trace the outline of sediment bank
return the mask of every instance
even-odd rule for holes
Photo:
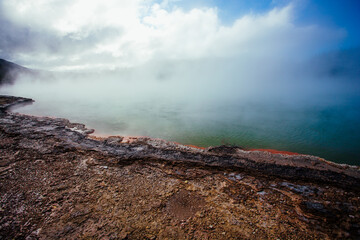
[[[20,238],[39,239],[68,238],[146,239],[184,239],[188,238],[207,239],[235,239],[239,238],[256,239],[312,239],[353,238],[360,237],[360,174],[359,167],[332,163],[317,157],[305,155],[289,155],[281,152],[247,151],[232,146],[220,146],[203,149],[145,137],[125,137],[117,136],[102,138],[90,136],[93,131],[82,124],[70,122],[66,119],[28,116],[9,112],[15,104],[31,103],[32,99],[0,96],[0,186],[2,198],[0,204],[0,236],[5,239]]]

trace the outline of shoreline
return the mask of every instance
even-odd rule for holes
[[[276,147],[277,145],[275,141],[269,141],[262,144],[248,145],[245,144],[238,147],[244,150],[249,151],[255,151],[268,152],[276,154],[291,155],[302,155],[315,156],[337,164],[342,164],[360,166],[357,160],[352,158],[355,153],[349,151],[345,151],[336,153],[335,155],[330,155],[333,153],[331,149],[327,152],[321,152],[324,150],[317,151],[316,148],[307,151],[307,148],[299,148],[295,146],[291,145],[285,148],[286,144],[278,148]],[[166,141],[173,142],[178,141],[175,137],[174,140],[167,140],[166,138],[156,137],[158,136],[153,137],[137,135],[125,134],[123,136],[122,132],[118,132],[114,134],[109,131],[104,131],[107,133],[102,133],[101,128],[98,133],[97,127],[89,122],[85,124],[89,125],[94,131],[93,136],[101,137],[118,136],[132,138],[139,138],[144,137],[157,139],[158,138],[164,139]],[[177,144],[183,145],[190,146],[194,148],[203,149],[213,146],[218,146],[222,145],[221,143],[212,145],[208,143],[198,142],[194,144],[190,141],[185,142],[187,143],[180,142]],[[30,115],[38,117],[48,116],[54,118],[64,118],[61,116],[54,117],[56,116],[47,115],[46,113],[33,115],[31,112]],[[26,111],[22,114],[29,115]],[[237,146],[234,144],[228,144],[230,145]],[[292,149],[291,151],[287,150],[290,148]],[[82,121],[80,120],[74,120],[77,121]],[[347,155],[350,154],[350,157]]]
[[[185,144],[173,141],[169,141],[165,139],[157,138],[153,138],[146,136],[142,136],[130,135],[126,136],[120,135],[112,135],[110,134],[106,135],[102,134],[98,134],[96,133],[96,129],[94,129],[94,133],[92,133],[89,137],[96,139],[105,139],[111,137],[122,137],[124,138],[122,142],[123,143],[130,143],[136,141],[138,140],[136,139],[151,139],[169,142],[169,143],[173,143],[178,145],[185,146],[192,148],[204,150],[210,147],[217,147],[215,146],[203,147],[191,144]],[[242,148],[242,150],[247,151],[254,151],[267,152],[275,154],[290,155],[310,155],[308,154],[303,154],[282,150],[270,149]]]
[[[220,146],[201,149],[155,138],[111,136],[107,138],[92,136],[93,130],[80,123],[74,123],[62,118],[38,117],[9,112],[14,104],[33,101],[30,99],[0,96],[0,190],[3,197],[0,202],[0,235],[7,239],[17,238],[42,239],[64,238],[163,239],[203,238],[208,239],[275,239],[317,239],[360,238],[360,227],[357,222],[360,217],[360,167],[333,163],[314,156],[304,155],[291,155],[261,151],[248,151],[232,146]]]
[[[36,116],[15,113],[10,114],[22,116],[26,118],[57,120],[64,122],[65,127],[71,131],[79,133],[87,139],[97,141],[100,143],[106,143],[115,139],[118,146],[124,145],[144,145],[166,150],[176,151],[181,150],[197,153],[204,154],[205,158],[210,154],[229,156],[236,158],[229,163],[224,164],[217,160],[215,164],[207,164],[206,160],[198,161],[202,164],[209,165],[213,165],[221,167],[232,167],[249,168],[253,170],[267,172],[266,168],[279,168],[277,166],[295,168],[302,168],[315,171],[305,178],[309,177],[317,179],[321,179],[316,171],[333,171],[339,174],[344,174],[350,176],[356,176],[360,178],[360,172],[346,172],[346,170],[356,169],[360,171],[360,166],[344,164],[340,164],[326,160],[320,157],[309,155],[271,149],[245,149],[235,146],[231,146],[223,145],[204,148],[193,145],[187,145],[163,139],[144,136],[119,136],[97,137],[94,129],[88,129],[83,123],[72,123],[68,120],[64,118]],[[6,99],[11,102],[0,105],[0,110],[5,113],[9,111],[14,107],[18,105],[28,104],[32,104],[35,100],[20,97],[6,96],[0,96],[2,99]],[[295,177],[304,178],[300,173],[293,176],[289,173],[276,170],[277,175],[293,178]],[[239,161],[236,159],[243,159],[246,161]],[[336,182],[336,178],[330,181]],[[270,169],[269,173],[274,174]],[[329,180],[327,175],[326,179]]]

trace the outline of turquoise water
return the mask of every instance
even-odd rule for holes
[[[147,102],[137,102],[122,104],[121,101],[104,103],[100,100],[92,102],[47,102],[37,101],[33,105],[16,110],[27,114],[46,115],[69,118],[73,121],[82,122],[95,129],[97,134],[104,135],[137,135],[161,138],[186,144],[191,144],[205,147],[223,144],[230,144],[239,145],[248,148],[267,148],[290,151],[299,153],[315,155],[335,162],[359,165],[360,153],[360,111],[356,104],[324,106],[304,106],[298,108],[268,104],[255,103],[224,105],[190,108],[186,105],[166,103],[158,104]],[[59,104],[66,104],[67,108],[63,109],[53,108]]]
[[[0,93],[33,98],[34,104],[15,110],[22,113],[43,116],[51,116],[67,118],[75,122],[85,123],[88,127],[96,129],[96,135],[129,135],[146,136],[206,147],[223,144],[232,144],[241,146],[245,148],[267,148],[314,155],[336,162],[356,165],[360,165],[360,98],[356,90],[350,95],[348,90],[323,94],[317,93],[305,98],[296,99],[286,95],[282,98],[277,98],[280,93],[260,98],[260,94],[253,98],[247,97],[236,97],[226,98],[222,95],[201,97],[199,92],[182,89],[178,92],[168,91],[168,87],[160,89],[163,83],[144,89],[138,89],[133,86],[122,83],[100,84],[96,82],[70,82],[62,81],[47,84],[43,82],[29,82],[12,86],[2,89]]]

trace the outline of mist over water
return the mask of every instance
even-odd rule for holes
[[[73,73],[55,73],[33,79],[24,77],[19,79],[16,84],[1,89],[1,94],[29,97],[35,99],[35,104],[15,110],[22,113],[44,116],[64,117],[76,122],[85,123],[88,127],[95,128],[98,135],[129,135],[146,136],[207,147],[212,145],[233,144],[249,148],[270,148],[320,156],[333,161],[358,165],[360,157],[360,109],[359,85],[356,79],[337,77],[321,74],[304,63],[284,69],[276,65],[255,67],[259,62],[241,62],[237,59],[205,60],[198,61],[175,61],[153,63],[117,71],[108,71]],[[281,61],[282,66],[287,65]]]
[[[30,68],[46,70],[33,77],[24,75],[18,78],[14,85],[2,86],[0,93],[32,98],[36,103],[16,110],[28,114],[68,118],[72,121],[84,123],[101,135],[142,135],[202,146],[225,144],[234,144],[249,148],[270,148],[315,155],[334,161],[360,165],[360,48],[342,50],[338,48],[347,36],[346,30],[329,25],[296,20],[304,1],[269,1],[269,7],[258,12],[249,9],[239,16],[234,14],[232,22],[223,23],[221,5],[191,4],[186,8],[181,4],[186,1],[118,0],[100,1],[96,0],[46,1],[5,0],[0,2],[0,57]]]

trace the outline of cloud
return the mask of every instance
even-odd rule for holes
[[[121,1],[111,0],[106,1],[90,0],[67,0],[63,1],[53,0],[4,0],[0,2],[1,16],[0,54],[9,59],[30,66],[52,70],[66,70],[113,69],[133,67],[145,64],[152,61],[171,61],[215,58],[235,58],[241,61],[245,59],[268,59],[275,58],[284,61],[295,56],[299,59],[308,56],[318,49],[335,45],[344,35],[342,31],[311,25],[302,26],[295,24],[293,19],[296,14],[296,6],[291,4],[284,7],[275,8],[267,12],[259,14],[250,13],[237,19],[230,25],[223,25],[216,7],[204,7],[185,10],[177,6],[175,1],[164,1],[160,3],[148,0],[125,0]]]
[[[237,17],[233,16],[224,20],[224,13],[230,12],[217,7],[214,0],[161,0],[0,0],[0,57],[28,67],[60,72],[43,72],[35,76],[21,75],[15,85],[1,86],[0,93],[31,98],[35,100],[34,104],[20,111],[34,115],[42,115],[64,117],[74,122],[82,122],[106,134],[141,135],[164,138],[181,142],[186,139],[190,145],[199,141],[203,144],[220,144],[220,139],[233,139],[234,143],[247,145],[254,142],[263,147],[265,142],[285,144],[290,143],[300,147],[307,143],[311,150],[319,144],[318,135],[322,139],[333,139],[331,128],[339,135],[343,128],[344,123],[358,122],[356,109],[359,109],[359,50],[329,54],[328,50],[334,50],[345,35],[343,30],[319,25],[299,22],[297,15],[302,7],[297,3],[307,1],[295,0],[289,4],[284,4],[287,0],[274,0],[271,9],[252,10]],[[345,110],[337,111],[345,105]],[[205,5],[209,1],[213,6]]]

